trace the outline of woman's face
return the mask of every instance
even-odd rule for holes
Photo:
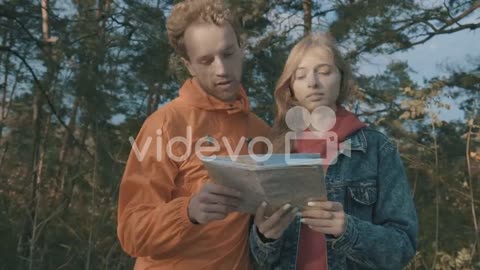
[[[300,104],[302,106],[311,111],[320,106],[327,106],[336,111],[336,102],[339,96],[341,81],[341,74],[334,62],[333,55],[326,49],[319,47],[315,47],[308,50],[302,59],[292,78],[292,86],[294,95]]]

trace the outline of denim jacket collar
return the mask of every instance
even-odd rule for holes
[[[347,137],[347,138],[344,142],[340,143],[339,148],[340,153],[349,156],[348,152],[355,151],[362,151],[360,152],[366,153],[367,149],[367,142],[365,134],[362,128],[360,130],[354,133]]]

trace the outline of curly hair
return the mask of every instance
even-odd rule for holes
[[[216,25],[221,25],[226,22],[230,24],[234,30],[239,45],[241,44],[239,34],[239,28],[230,9],[225,4],[223,0],[186,0],[179,3],[174,6],[166,24],[168,38],[170,44],[181,57],[188,59],[184,39],[185,30],[193,23],[200,22],[212,23]]]

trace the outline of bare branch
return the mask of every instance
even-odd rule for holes
[[[436,32],[431,32],[425,35],[427,35],[428,36],[423,39],[416,42],[410,43],[411,47],[421,44],[425,43],[426,42],[437,35],[448,34],[456,32],[467,29],[473,30],[479,28],[480,28],[480,23],[475,24],[471,23],[473,24],[469,24],[463,25],[459,27],[446,30],[440,30]],[[421,35],[422,36],[426,34]]]
[[[89,157],[93,159],[93,154],[87,149],[86,145],[79,143],[75,137],[73,133],[68,127],[61,117],[59,115],[48,94],[43,87],[37,77],[32,67],[28,64],[27,60],[23,57],[17,52],[8,47],[4,46],[0,46],[0,51],[5,51],[11,53],[21,60],[25,65],[31,74],[36,85],[46,100],[49,107],[52,113],[56,118],[59,123],[65,128],[68,133],[70,133],[75,143],[81,147],[89,156]]]
[[[334,8],[330,9],[316,12],[312,15],[312,18],[321,17],[325,16],[326,15],[331,12],[333,12],[337,10],[336,8]]]

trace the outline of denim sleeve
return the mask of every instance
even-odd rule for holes
[[[261,239],[256,227],[253,223],[250,230],[249,240],[250,250],[255,263],[261,267],[268,268],[279,260],[284,239],[284,236],[279,239],[271,242],[265,242]]]
[[[361,265],[374,269],[401,269],[405,267],[415,254],[418,229],[417,215],[410,189],[399,153],[396,148],[391,142],[386,142],[379,151],[378,172],[378,198],[374,207],[373,222],[364,221],[348,214],[345,234],[332,241],[332,248],[343,253],[351,260]]]

